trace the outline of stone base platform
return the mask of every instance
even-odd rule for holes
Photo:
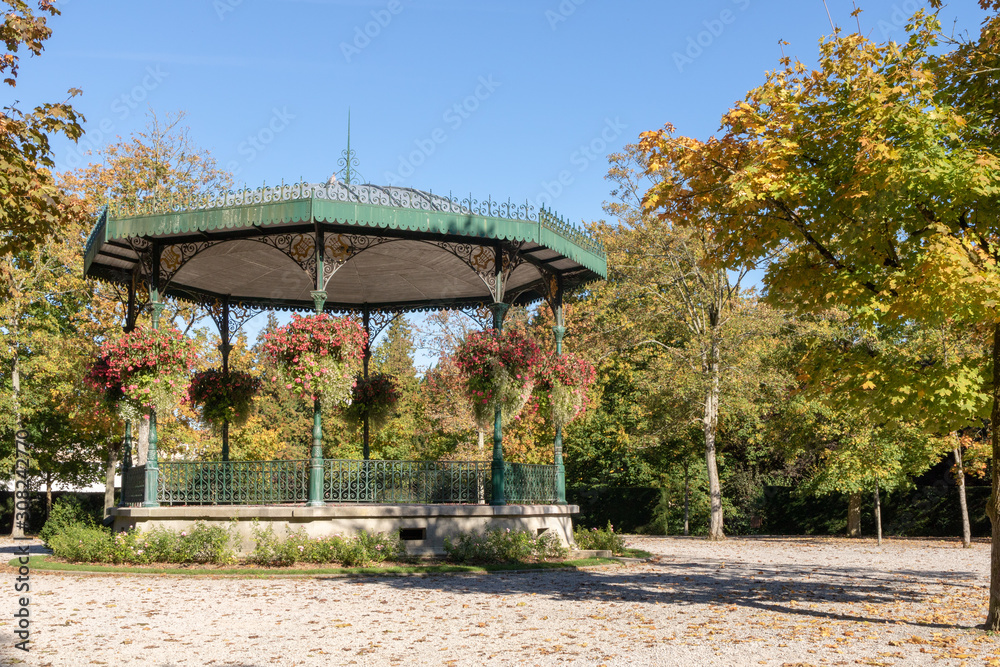
[[[303,528],[309,537],[349,536],[364,531],[375,533],[399,532],[409,554],[416,556],[444,555],[444,539],[468,532],[481,532],[488,528],[524,530],[536,535],[548,531],[553,533],[568,547],[574,547],[572,517],[580,511],[576,505],[517,505],[495,506],[469,505],[374,505],[330,505],[311,507],[289,505],[275,506],[218,505],[141,508],[121,507],[112,510],[115,532],[134,528],[143,531],[161,527],[179,531],[190,528],[199,521],[223,526],[234,519],[240,554],[249,554],[253,549],[252,524],[256,519],[262,528],[270,525],[278,538]]]

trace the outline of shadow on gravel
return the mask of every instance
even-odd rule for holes
[[[379,583],[403,590],[431,589],[456,594],[481,594],[503,596],[536,594],[567,602],[590,601],[685,605],[734,605],[790,616],[883,624],[903,624],[936,629],[971,629],[977,626],[914,621],[901,618],[872,615],[869,607],[864,614],[832,609],[808,609],[797,605],[820,605],[921,603],[941,594],[921,587],[946,585],[967,586],[975,574],[969,572],[931,573],[920,571],[889,572],[837,566],[815,567],[788,566],[780,568],[743,563],[719,564],[673,562],[657,559],[644,566],[645,571],[631,572],[616,569],[600,570],[495,573],[487,575],[435,575],[416,577],[380,578]]]

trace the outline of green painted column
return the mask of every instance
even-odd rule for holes
[[[230,340],[231,339],[230,326],[230,306],[229,297],[228,295],[223,298],[222,309],[222,317],[220,329],[221,344],[218,346],[222,357],[222,366],[223,378],[228,382],[229,374],[229,357],[232,347]],[[227,418],[222,425],[222,462],[228,462],[230,453],[229,442],[229,423]],[[226,484],[226,491],[228,492],[229,481],[228,468],[225,478]]]
[[[158,472],[157,449],[158,438],[157,434],[156,415],[155,410],[150,409],[149,417],[148,454],[145,470],[145,477],[144,498],[143,507],[158,507],[157,495],[158,487]]]
[[[565,484],[565,468],[562,453],[562,425],[555,427],[554,450],[554,463],[556,470],[555,492],[557,504],[566,505]],[[553,327],[556,345],[556,355],[560,356],[562,352],[562,341],[567,329],[564,326],[558,325]],[[561,311],[559,314],[561,320]]]
[[[366,340],[363,352],[363,378],[368,381],[369,373],[369,364],[371,356],[370,312],[367,306],[363,309],[363,325],[366,336]],[[363,458],[367,463],[370,459],[370,421],[367,412],[363,418]],[[365,470],[367,479],[367,471],[368,467],[366,462]]]
[[[158,440],[155,408],[150,408],[149,413],[149,419],[150,423],[148,441],[148,452],[145,470],[145,482],[143,507],[158,507],[158,457],[157,446]],[[165,306],[159,299],[158,290],[154,288],[151,292],[152,328],[158,330],[160,317]],[[159,253],[155,252],[154,275],[158,273],[159,265]]]
[[[502,411],[499,404],[495,410],[493,444],[493,453],[491,466],[492,490],[491,505],[498,506],[506,505],[504,466],[502,443]],[[504,318],[509,308],[508,304],[496,302],[492,304],[491,308],[493,312],[493,327],[497,332],[501,332]]]
[[[313,428],[312,433],[313,441],[311,453],[308,498],[307,506],[313,507],[324,506],[323,493],[323,463],[321,403],[317,398],[314,402]],[[324,290],[315,290],[310,293],[314,301],[317,316],[322,313],[327,294]],[[320,265],[319,275],[322,275],[322,265]]]
[[[319,400],[314,400],[314,407],[313,428],[312,433],[313,439],[310,468],[308,501],[307,506],[314,507],[326,505],[323,499],[323,465],[321,409]]]

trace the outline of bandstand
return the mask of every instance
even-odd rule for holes
[[[372,338],[400,313],[445,309],[490,309],[494,328],[501,329],[509,307],[544,301],[554,314],[554,344],[559,352],[565,331],[562,302],[565,291],[606,276],[606,259],[601,245],[545,208],[503,202],[445,197],[414,189],[353,184],[346,182],[273,186],[178,201],[160,200],[137,207],[121,204],[102,211],[85,251],[85,275],[118,285],[127,300],[126,330],[146,311],[157,328],[165,296],[205,306],[219,327],[224,373],[235,329],[248,315],[265,310],[311,311],[355,315]],[[367,423],[364,430],[363,460],[323,459],[321,416],[316,407],[311,458],[303,461],[229,461],[228,429],[224,427],[222,461],[159,461],[157,452],[156,417],[151,413],[147,463],[124,469],[121,505],[113,510],[116,530],[159,525],[179,529],[198,521],[225,522],[235,519],[246,550],[253,519],[276,527],[303,528],[313,537],[364,530],[383,532],[399,530],[411,554],[441,553],[444,536],[491,526],[553,532],[572,544],[572,516],[579,508],[566,504],[560,428],[556,430],[551,466],[504,462],[501,411],[495,415],[492,461],[387,461],[369,459]]]

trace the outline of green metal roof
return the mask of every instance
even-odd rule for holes
[[[469,254],[471,248],[501,245],[515,252],[522,263],[512,274],[507,287],[520,292],[522,301],[542,299],[541,283],[554,274],[568,287],[607,277],[606,257],[601,245],[548,210],[492,200],[452,199],[412,189],[336,183],[283,185],[207,196],[182,207],[163,200],[139,210],[110,209],[102,216],[87,243],[84,269],[87,276],[122,282],[143,264],[138,245],[152,241],[164,248],[175,246],[175,256],[183,259],[166,292],[181,297],[196,295],[230,295],[242,303],[293,308],[308,307],[310,302],[302,268],[274,249],[276,236],[324,232],[365,251],[350,255],[330,280],[330,309],[352,309],[363,304],[376,308],[416,309],[458,306],[488,301],[489,293],[476,274],[462,275],[455,251]],[[211,242],[212,248],[195,250]]]

